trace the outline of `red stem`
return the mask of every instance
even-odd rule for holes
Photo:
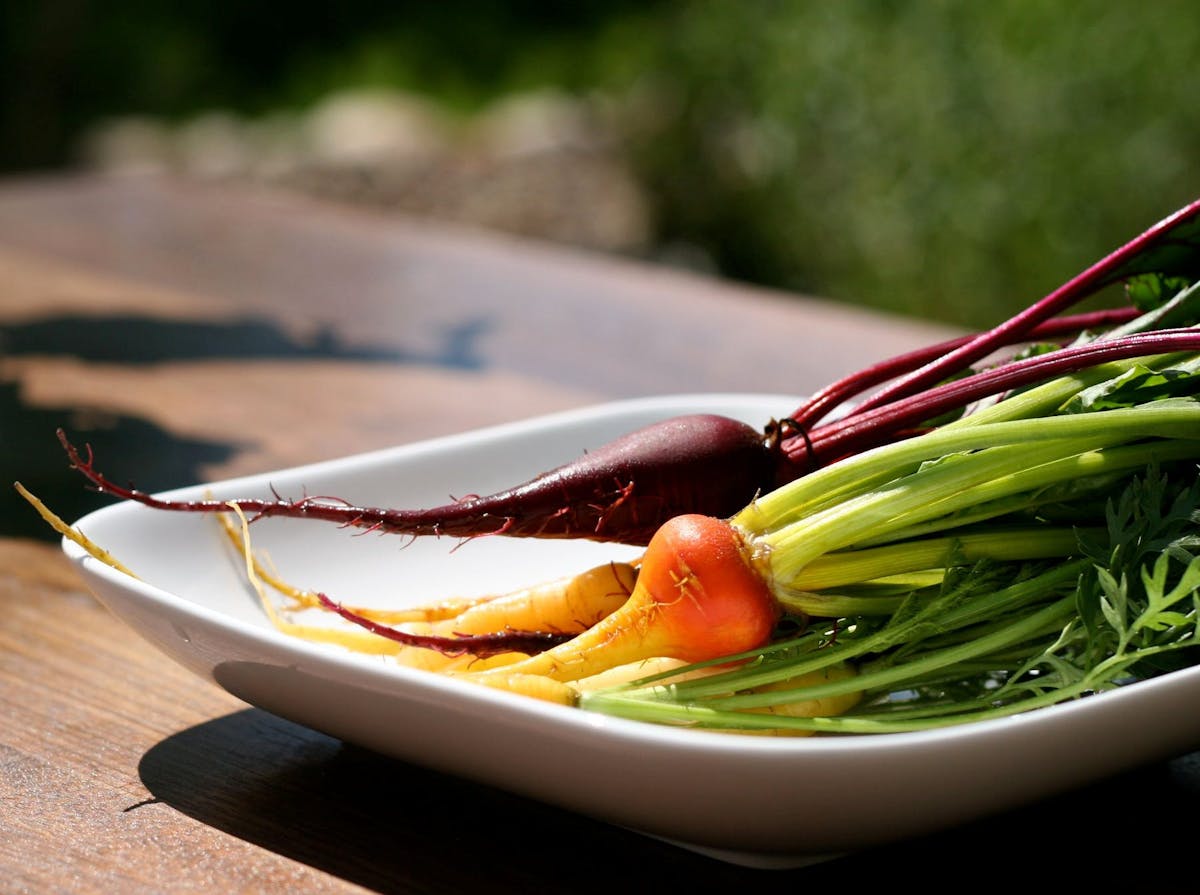
[[[1108,285],[1130,275],[1127,265],[1176,228],[1200,214],[1200,199],[1174,213],[1084,271],[1042,299],[998,326],[973,338],[941,357],[911,372],[859,404],[854,413],[864,412],[902,397],[906,397],[932,385],[961,370],[1000,347],[1022,340],[1038,324]]]
[[[1182,351],[1200,351],[1200,333],[1195,328],[1157,331],[1069,347],[1047,354],[1016,361],[929,389],[921,393],[821,426],[806,437],[791,436],[782,446],[789,460],[799,467],[798,474],[809,468],[833,462],[841,457],[884,444],[900,433],[918,426],[928,420],[977,400],[1019,387],[1110,361]]]
[[[883,361],[856,372],[827,386],[810,397],[789,419],[797,429],[811,430],[814,424],[848,399],[870,388],[924,365],[977,338],[979,334],[969,334],[918,349]],[[1128,306],[1051,319],[1040,324],[1027,333],[1007,343],[1054,339],[1092,329],[1119,325],[1137,317],[1140,312],[1136,307]]]

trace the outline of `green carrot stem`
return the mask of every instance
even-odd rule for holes
[[[1071,399],[1084,390],[1118,378],[1135,369],[1164,370],[1176,365],[1194,362],[1195,352],[1173,352],[1165,354],[1132,358],[1108,362],[1050,380],[1032,388],[1006,397],[1001,401],[944,424],[941,429],[955,430],[1009,421],[1037,419],[1039,426],[1058,412]],[[1125,410],[1143,409],[1130,407]]]
[[[929,465],[888,485],[757,538],[766,551],[775,586],[788,588],[804,567],[821,555],[848,546],[861,539],[878,539],[890,530],[898,530],[981,503],[1075,479],[1197,455],[1200,427],[1191,433],[1192,438],[1171,439],[1098,449],[1103,443],[1112,444],[1132,436],[1113,426],[1111,431],[1082,438],[1023,446],[1016,444],[979,451],[968,458],[949,458],[949,462]],[[1193,404],[1192,427],[1200,420],[1200,404]],[[1143,426],[1137,436],[1151,432],[1150,426]]]
[[[604,691],[592,694],[588,701],[593,709],[649,722],[733,730],[784,730],[821,734],[891,734],[1007,717],[1046,707],[1096,692],[1097,680],[1111,678],[1115,669],[1130,665],[1151,655],[1168,652],[1178,647],[1173,644],[1139,651],[1138,656],[1126,655],[1111,658],[1099,672],[1072,684],[1032,695],[1024,699],[1000,703],[980,698],[956,700],[953,704],[890,711],[850,713],[837,716],[794,717],[715,708],[710,704],[660,702],[646,699],[638,694]]]
[[[989,420],[998,414],[995,408],[1029,402],[1032,392],[1010,398],[979,413],[987,416],[970,424],[950,423],[919,437],[869,450],[795,480],[759,498],[731,518],[733,524],[752,535],[771,532],[798,519],[869,491],[917,468],[921,463],[951,454],[1007,445],[1027,445],[1041,441],[1089,437],[1112,429],[1129,437],[1160,434],[1180,437],[1195,436],[1200,425],[1200,405],[1188,400],[1166,400],[1135,407],[1110,409],[1101,414],[1077,414],[1039,418],[1034,425],[1024,418]],[[1063,377],[1072,381],[1073,386],[1055,391],[1052,403],[1055,408],[1080,390],[1089,377]],[[1100,383],[1129,368],[1123,363],[1119,370],[1095,379]]]
[[[981,596],[950,605],[938,600],[932,601],[923,610],[858,639],[845,639],[812,651],[808,657],[774,662],[766,661],[714,675],[640,691],[644,698],[685,701],[704,697],[723,696],[735,690],[745,690],[777,683],[853,659],[880,652],[898,644],[936,633],[958,630],[984,622],[1003,612],[1010,612],[1041,600],[1065,587],[1072,587],[1086,564],[1078,560],[1056,566],[1042,573]],[[789,693],[785,701],[797,701],[796,693],[810,693],[806,687]],[[851,679],[854,689],[864,689],[861,676]],[[991,643],[985,651],[992,652],[1001,648],[1004,643]],[[768,648],[759,654],[768,657],[772,651]],[[596,700],[606,690],[588,697]],[[1032,625],[1035,629],[1041,625],[1040,620]]]
[[[833,619],[852,616],[868,616],[891,615],[910,597],[921,590],[940,587],[946,574],[943,567],[916,572],[882,577],[831,590],[813,591],[776,591],[775,596],[786,614],[821,619]]]
[[[1040,466],[1077,451],[1076,440],[1059,440],[1035,445],[1006,444],[969,455],[963,454],[946,458],[942,462],[918,468],[860,495],[807,515],[771,532],[752,534],[753,540],[767,551],[770,569],[777,586],[789,587],[800,571],[817,557],[864,540],[877,540],[888,530],[944,515],[951,511],[950,502],[965,489],[990,482],[1030,463]],[[1101,445],[1107,439],[1098,439],[1089,446]]]
[[[973,563],[983,559],[1007,560],[1040,559],[1065,556],[1077,549],[1079,535],[1075,529],[1042,527],[992,531],[901,542],[884,546],[826,554],[813,560],[784,585],[776,586],[776,592],[811,591],[848,585],[911,572],[939,569],[951,564]]]
[[[880,616],[892,614],[900,607],[906,597],[906,593],[891,593],[869,594],[838,592],[791,591],[775,594],[785,613],[795,616],[805,616],[825,618],[834,618],[850,616]]]
[[[595,694],[587,705],[594,710],[619,715],[625,718],[653,723],[724,730],[768,730],[829,735],[852,734],[856,735],[889,734],[917,731],[1011,716],[1083,695],[1088,692],[1085,687],[1077,686],[1019,701],[998,705],[981,699],[959,700],[952,705],[910,712],[882,713],[846,713],[841,715],[803,717],[718,709],[706,704],[653,702],[621,693]]]
[[[975,636],[969,640],[896,665],[889,665],[877,670],[826,683],[709,699],[705,703],[713,707],[734,710],[755,708],[821,698],[853,692],[881,690],[900,682],[910,681],[932,671],[953,666],[959,663],[1058,630],[1074,612],[1074,597],[1072,593],[1037,611],[997,627],[988,633]]]

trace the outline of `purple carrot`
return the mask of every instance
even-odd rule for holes
[[[351,527],[417,536],[472,537],[486,535],[550,538],[575,538],[645,544],[664,520],[702,505],[718,516],[732,515],[757,493],[774,485],[778,438],[769,433],[759,433],[749,425],[722,416],[699,414],[678,417],[642,428],[584,455],[579,460],[542,474],[518,487],[487,496],[472,497],[430,509],[410,510],[352,506],[325,498],[275,499],[237,499],[239,507],[256,518],[270,516],[300,517],[334,522]],[[160,509],[203,512],[227,512],[230,508],[221,500],[171,501],[116,484],[95,470],[90,446],[82,456],[60,429],[59,438],[72,464],[100,491]]]

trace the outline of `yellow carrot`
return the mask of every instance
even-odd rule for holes
[[[429,632],[450,635],[457,633],[472,634],[506,630],[534,630],[572,632],[582,632],[624,604],[633,590],[638,572],[631,564],[613,562],[601,565],[581,573],[526,588],[481,602],[452,619],[429,626]]]
[[[524,658],[526,654],[510,647],[542,632],[562,640],[583,631],[624,603],[636,582],[637,570],[631,563],[607,563],[581,573],[502,595],[469,600],[440,602],[432,611],[424,608],[382,611],[337,605],[322,594],[293,587],[268,567],[252,550],[248,521],[236,501],[228,504],[239,525],[219,516],[222,527],[243,558],[247,576],[272,624],[283,632],[312,641],[339,645],[364,653],[389,656],[402,665],[429,670],[477,672],[506,666]],[[298,623],[271,604],[266,592],[268,586],[293,600],[292,609],[331,609],[359,627],[353,629]],[[386,627],[381,618],[422,619]],[[451,607],[462,610],[445,617]]]
[[[540,674],[562,681],[579,680],[620,665],[658,657],[666,657],[698,663],[758,647],[766,642],[780,616],[779,604],[771,592],[759,562],[752,557],[739,533],[729,523],[713,517],[690,515],[676,517],[661,527],[646,549],[633,593],[622,607],[570,641],[506,667],[505,673]],[[491,671],[469,676],[482,679]]]

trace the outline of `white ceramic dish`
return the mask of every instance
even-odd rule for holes
[[[1098,697],[1009,719],[922,733],[823,739],[758,738],[660,727],[590,714],[447,679],[282,635],[268,624],[211,519],[117,503],[80,519],[79,528],[140,575],[136,581],[95,561],[70,542],[63,543],[100,601],[170,657],[250,704],[378,752],[497,786],[747,866],[788,867],[933,831],[1056,793],[1136,764],[1178,755],[1200,744],[1200,667]],[[683,412],[708,409],[759,424],[792,411],[799,399],[776,395],[691,395],[621,402],[287,471],[173,492],[182,498],[210,490],[218,496],[325,494],[377,505],[417,506],[468,492],[484,493],[523,479],[644,423]],[[352,533],[329,524],[265,519],[254,526],[255,546],[267,550],[286,579],[354,602],[409,604],[530,583],[633,550],[589,543],[482,539],[461,546],[434,538],[406,545],[401,539]]]

